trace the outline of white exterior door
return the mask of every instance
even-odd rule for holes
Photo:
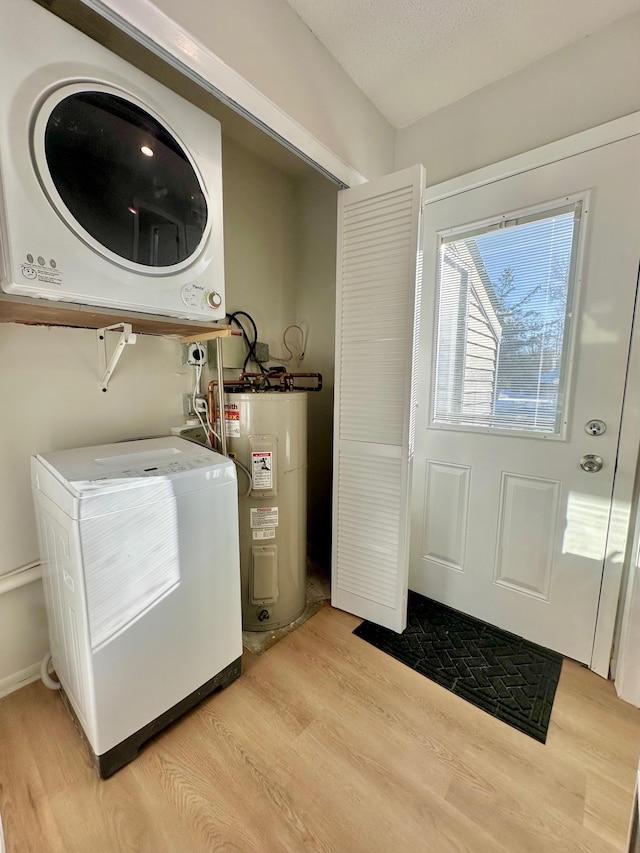
[[[636,136],[430,203],[424,207],[424,272],[419,360],[417,426],[413,484],[409,588],[585,663],[591,660],[607,536],[638,269],[640,206],[640,139]],[[601,470],[585,471],[579,461],[589,453],[603,460]]]

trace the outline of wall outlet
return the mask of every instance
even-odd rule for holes
[[[193,406],[193,394],[183,394],[183,414],[187,417],[192,417],[197,416]],[[207,398],[205,394],[200,394],[195,397],[197,409],[201,414],[205,413],[207,402]]]
[[[205,365],[207,362],[207,354],[208,352],[206,343],[191,343],[182,345],[182,363],[193,366],[200,365]]]

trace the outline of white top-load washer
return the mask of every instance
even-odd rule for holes
[[[101,776],[106,778],[134,757],[142,743],[218,687],[226,685],[240,675],[242,646],[236,473],[233,462],[201,446],[178,438],[156,438],[42,454],[32,458],[32,478],[53,664],[66,697],[87,738]]]

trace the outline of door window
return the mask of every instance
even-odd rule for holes
[[[441,235],[437,288],[437,324],[433,385],[432,424],[454,427],[519,430],[537,434],[561,434],[566,420],[568,370],[578,228],[581,202],[561,208]]]

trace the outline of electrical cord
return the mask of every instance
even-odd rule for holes
[[[293,360],[300,362],[304,360],[306,348],[306,334],[302,327],[297,324],[290,324],[285,329],[282,336],[282,343],[288,354],[287,356],[272,355],[270,360],[277,361],[289,362]],[[297,329],[300,334],[300,344],[297,353],[292,350],[286,341],[287,332],[292,329]]]
[[[247,312],[239,311],[227,316],[230,322],[234,322],[241,330],[249,351],[244,363],[244,371],[249,361],[253,360],[259,367],[262,373],[267,375],[273,372],[278,373],[278,367],[269,371],[265,369],[262,363],[257,360],[255,348],[258,336],[257,328],[254,320]],[[194,387],[192,395],[192,407],[205,433],[207,444],[213,450],[210,433],[221,443],[221,438],[211,425],[215,420],[209,411],[208,402],[204,399],[204,406],[206,421],[202,419],[201,414],[196,405],[196,400],[200,390],[203,365],[199,363],[194,365],[195,377]],[[244,499],[250,495],[253,485],[251,472],[245,465],[235,458],[231,457],[238,469],[244,473],[248,481],[247,490],[238,497]],[[251,324],[253,332],[253,341],[250,341],[247,333],[243,325],[238,319],[238,315],[246,317]],[[283,337],[291,326],[286,328]],[[303,335],[301,327],[296,326]]]
[[[196,404],[198,395],[200,391],[203,366],[201,363],[194,365],[195,376],[195,380],[192,398],[192,407],[205,433],[205,439],[209,448],[213,449],[210,433],[211,431],[220,440],[216,433],[209,425],[209,418],[208,405],[206,400],[204,401],[205,409],[206,421],[204,421]]]
[[[245,465],[234,458],[233,460],[238,469],[240,469],[246,476],[248,480],[248,487],[245,493],[239,496],[239,498],[243,499],[249,496],[252,490],[252,477],[250,472]]]
[[[204,404],[206,421],[203,421],[200,411],[197,409],[196,404],[197,395],[200,390],[203,365],[199,363],[194,365],[195,375],[195,379],[194,388],[192,396],[192,407],[197,416],[204,431],[208,446],[212,449],[212,443],[210,437],[211,432],[221,444],[221,438],[210,425],[213,421],[209,411],[208,402],[204,399]],[[232,457],[236,467],[242,471],[246,476],[248,481],[248,486],[246,492],[238,497],[243,498],[248,497],[252,490],[252,476],[247,467],[236,459]]]
[[[234,322],[242,332],[244,340],[248,349],[248,353],[244,361],[243,370],[246,371],[249,361],[253,361],[259,368],[262,373],[267,372],[262,363],[257,359],[256,346],[258,338],[257,326],[251,315],[244,311],[240,310],[227,315],[229,322]],[[239,316],[246,317],[251,325],[253,333],[253,340],[250,340],[249,336],[245,328],[238,318]]]
[[[205,403],[205,413],[207,417],[208,430],[217,440],[220,445],[221,443],[221,437],[210,424],[215,420],[212,418],[208,408],[208,404]]]

